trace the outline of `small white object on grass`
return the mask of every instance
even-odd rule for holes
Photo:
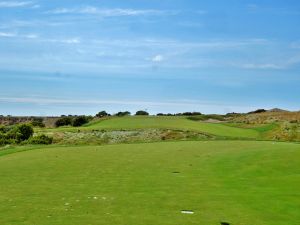
[[[96,200],[99,198],[95,196],[96,197],[92,197]]]
[[[194,214],[194,212],[190,210],[181,210],[181,213],[184,214]]]

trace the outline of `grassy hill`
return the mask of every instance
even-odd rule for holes
[[[54,146],[29,149],[22,147],[4,150],[5,154],[0,155],[0,224],[6,225],[22,224],[26,225],[39,224],[48,225],[57,224],[74,225],[88,224],[119,225],[128,224],[151,225],[211,224],[219,225],[221,221],[228,222],[233,225],[244,224],[269,225],[298,225],[300,220],[300,200],[298,191],[300,187],[300,169],[299,165],[300,155],[300,144],[245,141],[213,141],[211,142],[178,142],[100,146],[62,147]],[[195,214],[182,214],[180,210],[191,210]]]
[[[188,119],[184,117],[160,117],[138,116],[129,116],[127,117],[114,117],[107,119],[97,120],[90,123],[85,126],[80,128],[80,130],[119,130],[124,129],[128,130],[145,129],[157,128],[158,129],[173,129],[190,130],[209,134],[218,136],[242,138],[256,138],[260,136],[260,132],[254,129],[249,128],[245,128],[231,127],[223,124],[215,123],[209,123],[198,121],[193,121]],[[48,131],[77,131],[79,128],[71,128],[61,127],[63,128],[48,129]]]

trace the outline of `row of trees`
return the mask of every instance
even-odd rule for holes
[[[96,117],[100,118],[112,116],[111,114],[110,114],[105,111],[101,111],[95,115]],[[122,116],[127,116],[131,115],[131,112],[127,111],[121,111],[113,115],[113,116],[124,117]],[[143,110],[140,110],[136,112],[135,115],[149,115],[149,113]]]
[[[70,125],[75,127],[79,127],[85,124],[86,124],[94,118],[91,116],[87,116],[81,115],[83,116],[63,116],[56,121],[55,124],[56,127],[66,126],[70,126]]]
[[[158,113],[157,116],[198,116],[203,114],[199,112],[183,112],[185,113],[180,113],[172,114],[170,113],[166,114],[162,113]]]
[[[165,114],[163,113],[158,113],[157,116],[195,116],[202,115],[202,113],[198,112],[186,112],[182,113],[178,113],[174,114],[169,113]],[[112,115],[106,112],[106,111],[102,111],[98,113],[97,112],[96,117],[100,118],[112,116]],[[145,116],[149,115],[148,111],[140,110],[135,113],[136,116]],[[132,114],[128,111],[124,111],[126,112],[119,112],[113,115],[114,116],[127,116]]]

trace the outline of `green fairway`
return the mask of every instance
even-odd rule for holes
[[[182,129],[189,130],[194,130],[210,134],[221,136],[236,137],[253,138],[257,137],[259,133],[256,130],[231,127],[220,124],[207,123],[196,121],[192,121],[187,119],[183,117],[145,117],[141,116],[139,117],[127,117],[110,119],[95,123],[89,126],[90,128],[115,129],[134,129],[157,128]]]
[[[12,154],[0,154],[0,225],[22,224],[27,225],[51,225],[56,224],[77,225],[183,225],[196,224],[219,225],[221,221],[228,222],[233,225],[299,225],[300,217],[300,169],[299,165],[300,155],[300,144],[245,141],[210,141],[208,142],[172,142],[162,143],[75,147],[62,147],[52,146],[45,148],[36,148],[26,151],[27,146],[20,149],[2,150]],[[110,120],[92,126],[104,126],[109,127]],[[180,210],[192,210],[195,214],[182,214]],[[207,127],[200,123],[199,127]]]
[[[78,129],[85,130],[101,129],[108,130],[118,130],[125,129],[130,130],[155,128],[160,129],[173,129],[190,130],[204,133],[218,136],[236,138],[258,138],[260,134],[258,130],[247,128],[241,128],[229,126],[223,124],[213,123],[208,123],[197,121],[188,120],[187,118],[183,117],[167,117],[131,116],[129,117],[116,117],[108,119],[94,121],[88,124],[83,127],[78,128],[68,127],[64,127],[52,129],[48,129],[48,131],[77,131]]]

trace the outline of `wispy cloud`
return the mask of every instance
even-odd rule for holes
[[[164,56],[160,55],[157,55],[152,58],[152,62],[160,62],[164,61],[165,57],[164,59]]]
[[[4,38],[16,38],[31,39],[35,39],[39,38],[39,35],[31,33],[32,34],[21,34],[17,33],[5,32],[0,32],[0,39],[1,37]]]
[[[270,63],[268,64],[244,64],[240,67],[247,69],[264,69],[262,70],[271,69],[276,69],[274,70],[280,69],[284,69],[284,66],[283,65],[279,65]]]
[[[0,1],[0,8],[10,8],[23,7],[32,5],[34,3],[31,1]]]
[[[3,22],[1,22],[0,27],[0,29],[14,29],[38,27],[38,28],[53,27],[67,26],[68,25],[73,24],[76,22],[70,21],[69,22],[63,21],[59,21],[53,20],[55,21],[45,19],[27,20],[18,20],[14,19],[16,20],[11,20]]]
[[[246,7],[247,11],[251,13],[265,13],[281,15],[299,15],[300,13],[300,11],[296,9],[292,8],[282,7],[271,7],[263,5],[255,4],[247,4]]]
[[[0,37],[11,38],[9,37],[14,37],[17,35],[13,33],[1,32],[0,33]]]
[[[180,106],[195,105],[200,103],[201,102],[189,101],[169,101],[165,102],[145,101],[138,100],[134,101],[114,100],[94,100],[88,99],[90,100],[84,99],[80,100],[56,98],[52,98],[32,97],[0,97],[0,102],[15,103],[21,103],[42,104],[76,104],[80,105],[85,104],[83,105],[90,104],[111,104],[122,105],[151,106]],[[206,103],[204,104],[208,104],[210,103]]]
[[[66,39],[41,39],[41,41],[46,42],[58,43],[71,44],[80,44],[81,42],[79,38],[68,38]]]
[[[112,9],[106,8],[101,8],[90,6],[85,6],[87,7],[73,8],[58,8],[47,12],[47,13],[54,14],[88,14],[101,16],[106,17],[130,16],[139,16],[160,15],[165,15],[170,14],[170,15],[178,13],[175,11],[158,10],[148,9],[128,9],[116,8]]]
[[[195,109],[202,107],[214,107],[219,108],[220,106],[224,106],[234,108],[246,108],[242,105],[233,105],[227,104],[223,102],[213,101],[203,101],[191,99],[187,99],[172,101],[155,101],[133,100],[102,100],[80,99],[75,100],[73,99],[54,98],[34,97],[0,97],[0,102],[7,103],[33,104],[44,105],[103,105],[111,105],[124,106],[145,107],[143,108],[152,107],[190,107]],[[249,106],[245,107],[249,109]]]

